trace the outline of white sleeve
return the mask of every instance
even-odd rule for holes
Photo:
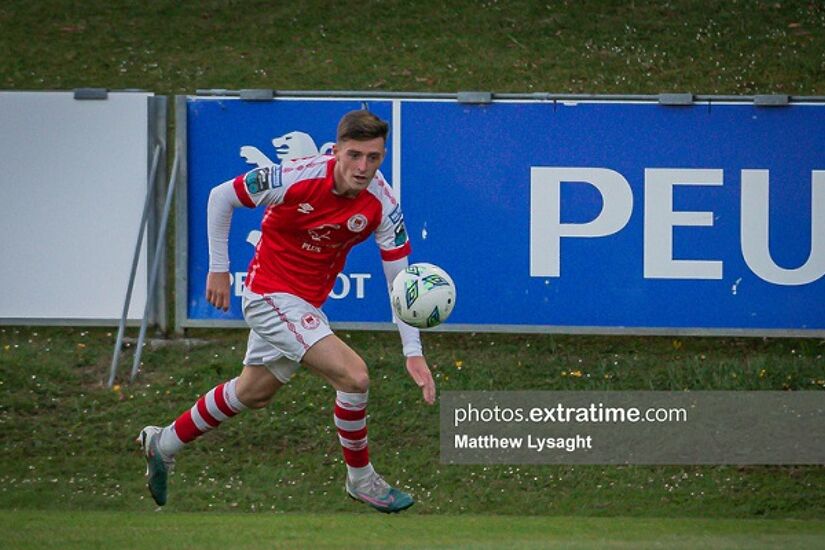
[[[392,261],[409,255],[411,250],[410,241],[405,228],[403,213],[391,187],[386,182],[379,170],[376,176],[378,190],[376,194],[382,204],[382,219],[374,235],[382,257],[383,261]]]
[[[399,321],[393,310],[393,321],[397,326],[402,341],[403,353],[406,357],[417,356],[423,356],[423,351],[420,336],[420,331],[416,328]],[[392,282],[397,275],[409,265],[407,256],[396,260],[382,260],[384,273],[387,281],[388,289],[391,288]]]
[[[229,180],[213,188],[209,196],[207,211],[207,219],[209,258],[209,272],[228,272],[230,264],[228,254],[228,239],[232,216],[234,208],[243,206],[236,193],[233,184],[233,180]]]

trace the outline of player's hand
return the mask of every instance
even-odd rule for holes
[[[406,369],[411,377],[422,390],[423,397],[426,402],[431,405],[435,402],[435,394],[436,394],[434,381],[432,375],[424,357],[422,356],[414,356],[406,358]]]
[[[206,287],[206,295],[207,301],[215,307],[224,311],[228,311],[230,300],[230,276],[228,272],[209,272],[207,276]]]

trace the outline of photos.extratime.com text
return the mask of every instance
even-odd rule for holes
[[[587,406],[570,407],[559,403],[552,406],[524,408],[520,407],[513,408],[496,406],[490,407],[477,407],[470,403],[465,406],[454,409],[453,426],[457,427],[468,422],[478,423],[519,422],[544,423],[594,423],[641,422],[687,422],[689,412],[684,408],[648,408],[643,410],[636,407],[624,407],[606,406],[602,403],[591,403]]]

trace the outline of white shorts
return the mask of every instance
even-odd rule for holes
[[[321,339],[333,333],[326,315],[320,310],[297,296],[286,293],[276,293],[260,295],[244,288],[242,307],[245,320],[251,328],[243,365],[264,365],[282,383],[286,384],[299,367],[299,363],[308,349]]]

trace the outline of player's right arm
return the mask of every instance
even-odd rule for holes
[[[274,165],[256,169],[214,187],[210,193],[207,211],[209,261],[209,270],[206,283],[206,297],[208,302],[217,308],[227,311],[230,303],[230,284],[228,246],[228,240],[232,216],[234,209],[243,206],[253,208],[262,204],[273,204],[282,199],[283,193],[279,166]]]
[[[207,210],[207,225],[209,256],[209,271],[206,282],[206,300],[215,307],[222,310],[227,311],[229,307],[230,293],[230,284],[228,246],[228,239],[233,210],[242,205],[234,189],[233,180],[229,180],[213,188],[210,193]]]

